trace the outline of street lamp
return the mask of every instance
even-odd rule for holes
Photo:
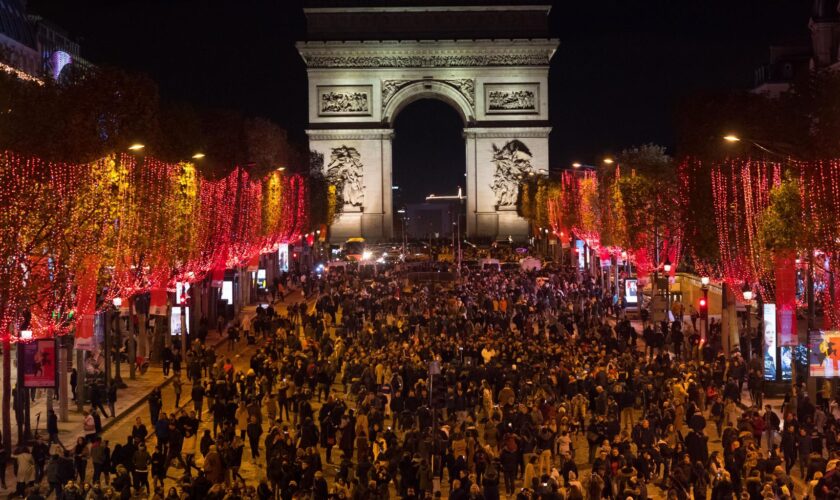
[[[772,150],[752,138],[743,137],[733,134],[729,134],[722,136],[723,140],[731,144],[742,142],[742,141],[748,143],[765,152],[783,159],[790,159],[791,155]],[[776,143],[771,142],[774,148],[777,148]],[[782,149],[786,149],[782,144]],[[762,142],[768,142],[767,140]]]
[[[663,269],[665,273],[666,283],[666,304],[667,308],[666,313],[667,318],[670,311],[671,311],[670,296],[670,272],[672,267],[670,261],[668,257],[666,257],[666,260],[663,266]]]
[[[614,161],[612,158],[608,157],[606,158],[604,158],[603,161],[604,164],[610,165],[614,163]]]
[[[192,154],[192,159],[199,160],[199,159],[203,159],[205,156],[205,154],[200,152],[198,152],[193,155]]]
[[[753,298],[753,294],[752,289],[746,288],[743,292],[743,298],[746,302],[745,306],[746,314],[746,324],[747,342],[745,348],[745,360],[749,363],[752,337],[751,312],[751,302]]]
[[[703,339],[707,339],[708,335],[708,319],[709,311],[708,294],[710,279],[708,276],[702,276],[701,279],[701,289],[703,293],[702,304],[703,307],[701,313],[701,317],[703,329],[702,336]]]
[[[116,297],[112,300],[115,310],[114,330],[117,339],[115,363],[115,374],[112,382],[119,388],[125,388],[126,386],[121,378],[120,369],[120,361],[122,341],[121,328],[120,308],[122,304],[122,300],[120,297]],[[112,355],[111,348],[110,335],[106,337],[106,353],[106,375],[108,374],[110,366],[109,367],[108,358]],[[108,379],[107,375],[106,380]]]
[[[583,165],[579,162],[574,162],[573,164],[572,162],[572,167],[575,168],[579,168]]]
[[[145,147],[145,145],[140,143],[134,143],[128,147],[129,150],[135,152],[143,150]]]

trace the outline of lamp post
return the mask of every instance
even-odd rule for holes
[[[121,363],[120,358],[122,357],[120,352],[122,344],[120,308],[123,300],[119,297],[115,297],[112,302],[115,308],[115,319],[113,324],[117,342],[116,345],[116,356],[114,361],[115,365],[115,373],[113,379],[113,383],[119,388],[123,388],[127,387],[121,377],[120,369]],[[108,356],[111,356],[110,345],[106,346],[108,352]]]
[[[663,269],[665,273],[666,282],[666,286],[665,290],[666,294],[666,317],[668,317],[671,310],[670,297],[670,272],[672,267],[669,259],[666,256],[666,260],[663,266]]]
[[[181,341],[181,363],[185,366],[187,361],[188,333],[188,329],[186,312],[188,300],[187,294],[186,283],[185,283],[183,288],[180,306]]]
[[[704,307],[701,313],[701,323],[703,327],[703,330],[701,338],[705,340],[707,339],[709,334],[708,329],[708,320],[709,310],[708,295],[710,279],[708,276],[702,276],[701,279],[701,289],[703,293],[703,303]]]
[[[750,353],[751,349],[752,333],[751,310],[751,302],[753,298],[753,293],[751,289],[747,288],[743,292],[743,297],[746,303],[745,307],[746,313],[746,336],[747,340],[745,348],[745,361],[749,362],[751,356]]]

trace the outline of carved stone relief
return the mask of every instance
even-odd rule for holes
[[[521,141],[515,139],[506,143],[500,148],[493,144],[493,161],[495,168],[493,182],[490,186],[495,195],[498,210],[509,210],[515,207],[518,195],[519,185],[522,179],[529,175],[534,170],[531,164],[532,154],[527,146]]]
[[[539,113],[539,84],[535,83],[527,83],[525,84],[485,84],[485,113],[490,114],[514,114]]]
[[[371,101],[372,86],[318,86],[318,111],[320,116],[345,115],[370,115],[372,106]]]
[[[465,67],[498,66],[537,66],[549,64],[549,53],[541,51],[535,52],[500,54],[462,54],[440,55],[368,55],[356,56],[321,54],[310,55],[306,57],[307,67],[314,68],[401,68],[424,67]]]
[[[364,199],[363,170],[363,165],[360,154],[356,148],[343,145],[332,149],[329,163],[326,168],[325,176],[329,182],[337,186],[341,191],[345,206],[362,207]]]

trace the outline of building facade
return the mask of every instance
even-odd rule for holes
[[[41,81],[45,78],[60,80],[69,68],[86,69],[90,67],[90,63],[81,57],[79,44],[68,35],[63,29],[40,17],[27,12],[25,3],[20,0],[0,0],[0,70],[12,73],[23,79]]]
[[[515,213],[518,185],[523,177],[548,168],[548,65],[558,43],[547,34],[549,5],[510,5],[498,2],[340,1],[319,0],[307,3],[308,39],[297,46],[307,66],[309,105],[309,142],[317,167],[340,188],[345,204],[340,219],[330,228],[333,242],[360,235],[372,241],[393,238],[392,167],[393,121],[404,107],[419,99],[430,98],[444,101],[457,111],[464,123],[467,183],[466,231],[469,236],[527,238],[529,225]]]

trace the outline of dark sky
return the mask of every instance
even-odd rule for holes
[[[754,68],[767,60],[769,44],[806,40],[811,0],[556,0],[550,18],[553,34],[561,43],[551,65],[551,168],[563,168],[573,161],[594,162],[605,154],[650,141],[672,147],[676,139],[673,127],[675,106],[681,97],[700,89],[743,88],[752,87]],[[95,63],[110,64],[147,72],[159,82],[164,98],[190,101],[201,106],[237,108],[251,115],[266,116],[300,134],[306,123],[305,68],[294,47],[294,41],[305,36],[301,0],[252,1],[248,0],[29,0],[30,10],[51,19],[81,39],[83,55]],[[408,109],[419,122],[405,130],[418,130],[436,115],[434,105],[420,105],[420,111]],[[423,154],[424,135],[418,133],[401,147],[411,159]],[[422,184],[423,189],[447,192],[460,173],[440,177],[440,187]],[[456,161],[464,155],[457,141],[448,140],[440,155],[449,150]],[[445,124],[438,133],[453,128]]]

